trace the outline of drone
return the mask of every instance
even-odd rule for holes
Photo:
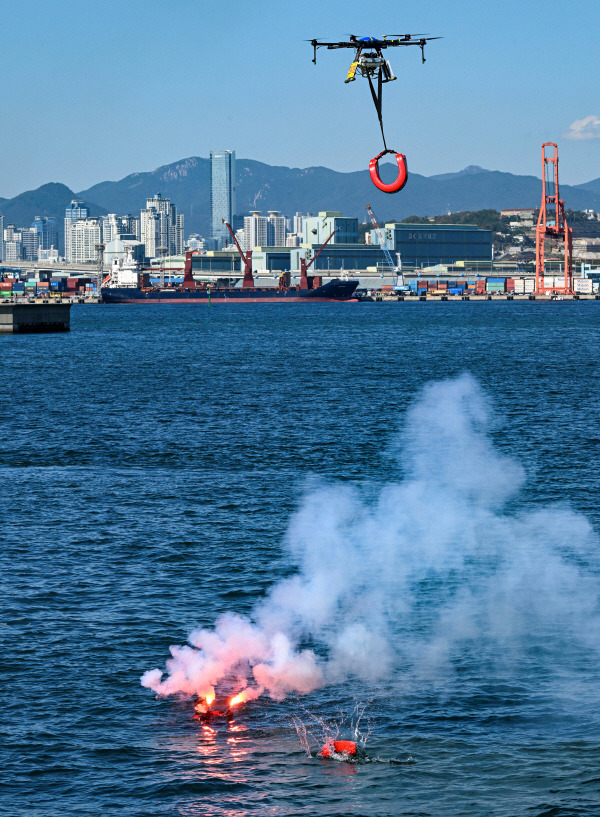
[[[322,47],[330,50],[344,48],[354,49],[354,57],[347,73],[345,83],[354,82],[359,75],[367,78],[379,121],[384,146],[384,150],[370,162],[369,168],[372,181],[381,191],[391,193],[403,189],[407,179],[406,156],[387,148],[382,119],[382,101],[383,85],[396,79],[389,61],[382,55],[385,49],[395,47],[418,46],[421,51],[422,64],[426,62],[425,47],[430,40],[439,39],[439,37],[405,34],[403,35],[384,35],[383,38],[349,36],[349,41],[333,42],[322,42],[317,39],[310,40],[313,50],[313,65],[317,63],[317,50]],[[384,184],[379,177],[378,162],[387,153],[395,153],[399,171],[396,181],[391,184]],[[378,84],[375,90],[374,80]]]
[[[384,35],[383,38],[349,36],[349,41],[336,43],[320,42],[316,39],[310,41],[313,48],[313,64],[317,63],[317,48],[324,47],[330,49],[350,48],[355,50],[354,58],[350,66],[345,82],[355,81],[357,72],[363,76],[372,76],[380,70],[383,75],[383,81],[387,82],[397,79],[393,75],[390,63],[382,56],[382,50],[391,47],[418,45],[421,49],[422,63],[426,63],[425,52],[425,47],[428,41],[440,38],[406,34],[404,35]],[[367,48],[367,53],[361,53]]]

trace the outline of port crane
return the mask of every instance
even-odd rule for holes
[[[254,288],[254,281],[252,271],[252,250],[248,250],[245,254],[236,238],[235,234],[230,224],[223,219],[222,222],[226,226],[242,259],[244,271],[244,276],[242,286],[244,288]]]
[[[230,234],[241,257],[244,269],[243,288],[254,288],[254,280],[252,270],[252,249],[244,252],[241,247],[230,224],[222,219]],[[334,230],[308,263],[305,258],[300,258],[301,276],[300,289],[313,289],[313,277],[308,277],[308,271],[325,247],[333,237],[337,230]],[[280,287],[284,287],[289,285],[288,276],[284,273],[280,278]]]
[[[391,254],[388,248],[384,233],[379,224],[372,209],[370,204],[366,204],[366,208],[371,221],[378,237],[380,247],[383,252],[389,267],[392,274],[396,276],[396,286],[403,290],[407,289],[404,285],[403,277],[401,269],[401,262],[399,253],[398,255],[398,266],[394,265]]]
[[[558,162],[558,148],[556,143],[547,142],[542,145],[542,193],[540,210],[536,230],[536,284],[534,294],[573,294],[572,265],[572,229],[568,226],[565,213],[564,202],[559,195]],[[563,248],[564,283],[556,286],[545,286],[544,265],[545,243],[546,239],[555,242],[562,242]]]
[[[300,289],[313,289],[313,278],[308,276],[308,271],[325,247],[333,237],[337,230],[334,230],[307,264],[306,258],[300,258],[300,270],[301,274]]]

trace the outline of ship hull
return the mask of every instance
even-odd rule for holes
[[[321,302],[357,302],[354,292],[359,283],[337,279],[314,289],[301,290],[294,287],[281,289],[275,288],[216,288],[211,290],[175,288],[171,289],[142,289],[131,287],[112,287],[102,288],[102,300],[107,303],[138,303],[195,304],[238,304],[271,303],[275,304]]]

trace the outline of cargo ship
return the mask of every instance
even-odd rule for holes
[[[239,288],[204,285],[197,285],[193,288],[186,286],[161,288],[155,287],[102,287],[102,298],[105,303],[216,303],[287,303],[310,302],[357,301],[353,296],[358,283],[336,279],[311,289],[302,289],[298,287]]]
[[[251,268],[251,252],[243,253],[229,225],[227,225],[240,253],[244,268],[242,287],[216,285],[196,282],[192,273],[192,251],[186,253],[183,283],[179,286],[150,286],[149,278],[129,256],[125,262],[115,260],[111,273],[104,281],[101,290],[102,300],[106,303],[179,303],[185,304],[200,303],[305,303],[328,302],[358,302],[354,294],[359,282],[339,279],[334,279],[322,285],[320,276],[310,276],[306,273],[332,235],[308,264],[302,259],[300,286],[291,286],[289,273],[280,276],[278,287],[256,287]]]

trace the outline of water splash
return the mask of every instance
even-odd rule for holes
[[[304,707],[299,707],[303,715],[303,719],[297,714],[292,715],[292,722],[298,735],[302,747],[309,757],[314,755],[326,744],[332,744],[336,740],[341,739],[352,740],[357,744],[357,748],[364,749],[372,731],[372,727],[365,714],[368,703],[357,702],[352,710],[348,711],[340,710],[335,716],[326,719]],[[362,720],[366,722],[366,728],[360,729]]]

